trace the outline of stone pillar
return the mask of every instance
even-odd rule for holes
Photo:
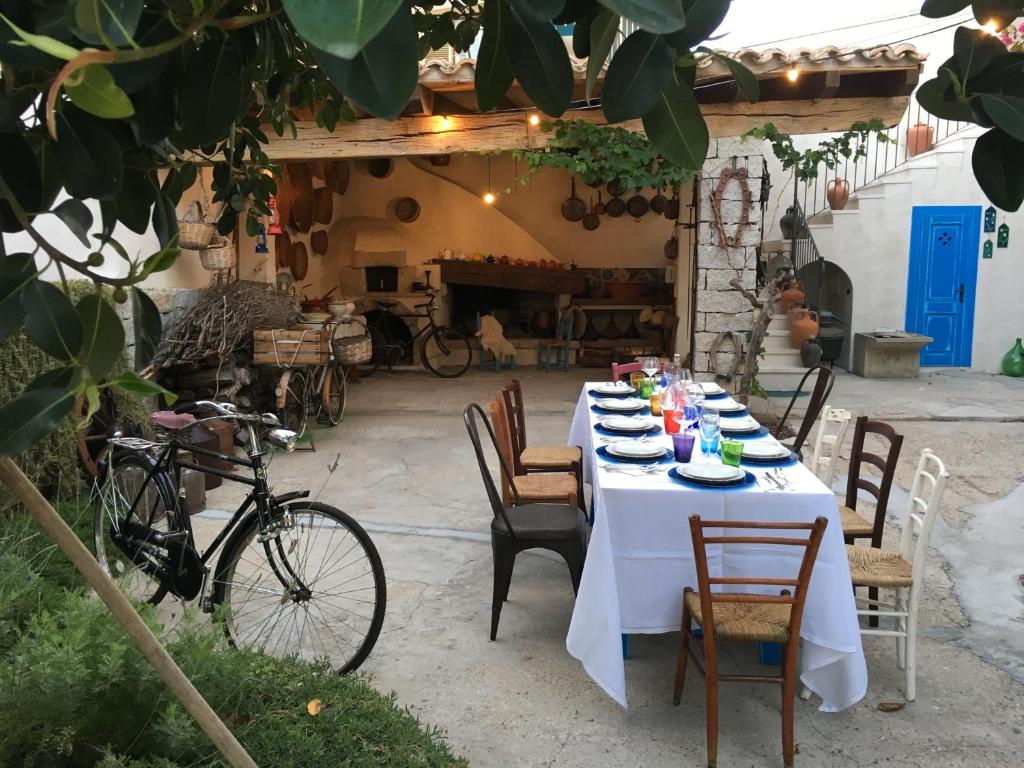
[[[719,332],[738,332],[743,335],[745,350],[746,336],[753,326],[754,313],[748,301],[728,283],[738,276],[744,287],[754,290],[756,280],[756,250],[761,238],[761,188],[764,169],[760,143],[735,139],[713,139],[698,185],[700,217],[697,226],[697,250],[693,363],[692,369],[699,380],[710,380],[714,377],[709,352]],[[737,168],[747,168],[751,202],[746,226],[737,245],[723,248],[715,221],[713,195],[718,186],[722,170],[731,167],[735,157]],[[738,182],[730,181],[723,194],[722,219],[727,234],[733,235],[742,215],[742,192]],[[727,364],[727,355],[721,354],[722,365]],[[723,345],[722,350],[731,350],[731,345]]]

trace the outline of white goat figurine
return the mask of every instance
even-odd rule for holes
[[[507,363],[509,368],[515,366],[516,351],[514,346],[504,335],[502,326],[493,315],[483,315],[480,319],[480,328],[475,335],[480,338],[482,349],[485,353],[489,351],[494,355],[496,368],[500,369],[501,363]]]

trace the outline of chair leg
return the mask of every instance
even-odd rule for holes
[[[785,768],[792,768],[794,753],[794,713],[796,676],[795,671],[787,653],[785,654],[782,665],[782,737],[784,764]]]
[[[874,587],[868,587],[868,594],[870,601],[877,601],[879,598],[878,588]],[[876,628],[879,626],[879,620],[877,615],[869,616],[869,626]],[[877,611],[877,605],[871,604],[869,606],[869,610]]]
[[[673,705],[679,705],[684,684],[689,654],[689,629],[690,619],[689,612],[684,601],[681,624],[679,648],[677,654],[677,661],[673,693]]]
[[[895,637],[896,645],[897,668],[901,669],[906,669],[906,659],[907,639],[906,634]],[[897,612],[906,610],[905,590],[901,589],[896,589],[895,608]],[[907,632],[907,620],[904,618],[896,618],[896,629],[905,633]]]
[[[906,676],[905,697],[908,702],[913,702],[916,698],[916,656],[917,634],[917,616],[914,608],[907,619],[906,656]]]
[[[706,723],[707,757],[708,768],[716,768],[717,764],[718,736],[718,691],[717,672],[708,667],[705,683],[706,687]]]
[[[492,537],[492,546],[494,562],[494,580],[492,598],[492,611],[490,635],[490,640],[495,641],[502,607],[507,596],[515,559],[515,553]]]

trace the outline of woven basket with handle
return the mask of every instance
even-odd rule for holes
[[[341,320],[332,340],[332,347],[335,358],[341,365],[359,365],[369,362],[372,356],[372,340],[366,329],[365,321],[361,318],[353,318],[349,320]]]
[[[186,213],[178,222],[179,235],[178,240],[180,247],[193,250],[205,249],[211,242],[216,234],[216,229],[214,225],[205,221],[201,203],[196,199]]]
[[[233,268],[235,264],[235,253],[233,248],[229,242],[220,238],[219,240],[202,249],[199,250],[201,265],[206,269],[212,271],[219,271]]]

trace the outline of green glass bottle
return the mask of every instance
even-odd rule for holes
[[[1024,377],[1024,349],[1021,338],[1017,338],[1015,346],[1004,355],[1001,366],[1003,374],[1013,377]]]

